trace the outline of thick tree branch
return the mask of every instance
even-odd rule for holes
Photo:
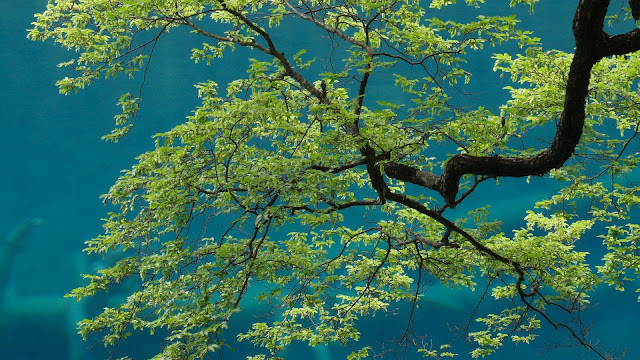
[[[585,102],[588,95],[588,87],[592,68],[604,55],[603,49],[606,43],[606,33],[602,31],[609,1],[595,0],[581,0],[576,11],[573,23],[573,30],[576,43],[576,51],[570,69],[566,86],[564,107],[558,123],[556,133],[551,146],[534,157],[526,158],[480,157],[462,154],[453,156],[447,163],[439,183],[440,191],[447,203],[454,207],[460,179],[463,175],[468,174],[509,177],[521,177],[535,175],[542,175],[553,169],[561,167],[571,156],[581,137],[585,118]]]
[[[608,36],[605,46],[601,49],[602,57],[605,57],[615,55],[623,55],[632,52],[640,50],[640,29],[636,29],[627,33],[613,36]]]
[[[592,68],[598,61],[607,56],[624,54],[640,50],[640,30],[634,30],[622,35],[610,36],[603,31],[604,21],[610,0],[580,0],[573,20],[573,31],[576,44],[576,51],[570,68],[566,85],[564,107],[559,119],[555,136],[549,148],[532,157],[503,157],[497,156],[487,157],[464,154],[454,155],[449,159],[441,176],[433,174],[405,165],[393,163],[384,164],[386,176],[426,187],[440,192],[447,203],[452,208],[456,206],[455,198],[458,192],[461,177],[468,174],[495,177],[510,177],[541,176],[553,169],[560,168],[572,155],[581,137],[585,119],[585,105]]]
[[[384,170],[386,175],[392,178],[422,186],[433,190],[440,191],[438,184],[440,176],[427,172],[402,164],[394,162],[389,162],[384,164]]]

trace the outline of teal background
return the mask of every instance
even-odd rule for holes
[[[101,220],[109,209],[98,199],[119,176],[119,171],[132,165],[135,157],[153,146],[151,135],[181,122],[198,103],[193,83],[210,77],[222,85],[233,76],[234,71],[244,72],[243,59],[228,57],[211,67],[190,64],[188,51],[203,41],[184,42],[180,37],[185,32],[173,31],[159,44],[147,77],[139,120],[129,136],[118,144],[102,142],[99,138],[111,129],[119,95],[126,91],[137,92],[140,79],[100,81],[77,94],[60,96],[53,83],[67,74],[55,65],[68,59],[68,53],[51,43],[30,42],[25,37],[34,13],[44,11],[45,0],[0,1],[0,155],[0,240],[26,219],[41,218],[44,224],[29,229],[10,269],[11,280],[4,297],[22,306],[13,312],[0,311],[0,359],[69,359],[74,347],[81,352],[80,359],[100,359],[108,356],[94,340],[81,344],[71,330],[73,321],[81,315],[95,313],[103,302],[84,305],[82,311],[76,305],[61,313],[47,312],[48,306],[67,306],[74,301],[60,297],[81,283],[78,273],[100,267],[100,260],[86,258],[81,252],[84,242],[101,233]],[[593,325],[593,333],[607,349],[627,350],[627,359],[640,358],[640,346],[636,341],[640,312],[633,293],[619,294],[604,289],[598,292],[597,308],[590,310],[583,321]],[[573,43],[570,27],[575,1],[544,1],[532,15],[520,10],[526,28],[533,28],[546,47],[571,51]],[[453,319],[465,320],[478,294],[438,293],[434,286],[434,300],[420,308],[419,325],[431,330],[428,334],[448,333],[447,322]],[[552,189],[537,182],[523,191],[523,181],[503,180],[499,189],[498,215],[515,227],[523,210],[531,205],[537,196],[547,195]],[[492,359],[537,359],[589,358],[593,356],[575,348],[546,350],[539,348],[567,337],[565,331],[554,331],[545,325],[549,332],[531,346],[510,346]],[[474,96],[468,101],[498,106],[507,99],[501,89],[504,82],[491,72],[492,59],[479,58],[468,67],[473,75]],[[383,339],[389,326],[405,326],[396,317],[372,319],[363,338],[370,340]],[[135,342],[124,346],[123,351],[133,351],[133,359],[141,359],[157,350],[157,341],[139,336]],[[308,354],[310,359],[327,360],[341,357],[338,349],[322,349]],[[496,197],[496,188],[488,185],[473,198],[479,203]],[[281,38],[292,46],[303,41],[304,33],[291,31],[291,38]],[[235,352],[226,353],[226,358],[240,358],[244,348],[238,346]],[[374,84],[377,91],[384,91],[384,83]],[[586,239],[598,245],[598,238]],[[293,349],[291,359],[299,357]]]

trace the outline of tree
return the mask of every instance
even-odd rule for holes
[[[519,29],[510,8],[522,5],[534,6],[535,0],[510,0],[502,15],[441,20],[454,0],[409,1],[397,0],[310,1],[212,0],[55,0],[36,19],[28,37],[35,40],[52,40],[77,53],[65,64],[71,75],[57,82],[63,95],[76,91],[102,77],[131,76],[148,67],[155,46],[171,28],[184,27],[205,42],[190,55],[194,61],[211,64],[234,48],[251,48],[249,69],[221,91],[213,78],[196,84],[201,103],[184,123],[156,136],[156,148],[139,156],[137,164],[125,172],[103,198],[117,207],[104,223],[105,234],[87,242],[87,252],[103,254],[118,249],[122,256],[113,266],[86,276],[90,282],[69,295],[84,299],[123,283],[130,293],[126,300],[79,324],[80,335],[100,334],[105,345],[115,346],[134,330],[162,330],[167,342],[156,359],[202,359],[224,349],[225,336],[257,344],[265,352],[252,359],[277,358],[291,343],[348,344],[354,349],[348,359],[361,359],[376,352],[375,344],[359,344],[361,320],[404,304],[411,310],[395,344],[436,359],[456,354],[455,345],[422,343],[411,322],[428,283],[435,281],[450,287],[479,288],[501,308],[490,313],[470,312],[476,321],[463,334],[474,343],[473,358],[492,354],[507,340],[530,343],[542,327],[554,327],[604,359],[610,355],[592,344],[579,320],[597,286],[605,283],[623,291],[640,271],[640,225],[629,217],[640,201],[635,169],[639,158],[635,141],[639,127],[640,29],[616,35],[606,33],[608,24],[631,22],[630,8],[611,8],[607,0],[579,0],[574,19],[575,54],[543,50],[533,33]],[[470,199],[493,179],[543,177],[562,189],[526,213],[524,226],[512,231],[491,218],[488,206],[475,208]],[[464,88],[471,75],[465,68],[470,54],[513,41],[523,49],[517,56],[495,53],[495,70],[512,78],[511,99],[498,109],[465,106]],[[237,334],[227,334],[250,289],[262,289],[256,300],[269,304],[275,313]],[[123,112],[115,117],[117,126],[105,139],[117,141],[128,132],[136,119],[140,98],[127,93],[119,99]],[[283,23],[304,29],[311,42],[328,45],[323,51],[302,48],[284,52]],[[588,261],[583,237],[600,237],[604,259]],[[548,144],[531,138],[546,126],[555,126],[555,136]],[[386,82],[385,94],[370,90],[374,75]],[[466,7],[482,9],[483,1],[465,0]]]

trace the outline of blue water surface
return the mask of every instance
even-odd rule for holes
[[[9,280],[4,291],[5,308],[0,311],[0,359],[55,360],[100,359],[110,356],[95,340],[84,343],[74,333],[74,322],[86,315],[97,312],[103,303],[76,305],[61,296],[82,283],[78,273],[98,268],[100,263],[86,258],[81,252],[85,241],[101,233],[101,220],[108,210],[99,199],[117,179],[121,170],[133,165],[135,156],[153,147],[152,134],[169,129],[183,120],[198,103],[194,83],[209,78],[223,84],[233,77],[234,72],[244,72],[243,58],[222,59],[216,66],[190,65],[187,51],[200,43],[183,43],[180,31],[173,31],[158,47],[144,87],[144,98],[138,122],[130,135],[118,144],[108,143],[99,139],[113,127],[113,116],[118,110],[115,104],[123,90],[137,93],[139,82],[126,80],[101,81],[77,94],[61,96],[53,83],[67,74],[55,65],[68,59],[68,53],[50,43],[34,43],[25,38],[34,13],[43,11],[47,0],[0,1],[0,67],[2,83],[0,90],[0,195],[0,241],[22,225],[29,226],[12,259],[0,258],[12,263],[5,267]],[[633,293],[621,294],[604,289],[598,292],[598,307],[590,311],[584,322],[593,325],[593,333],[605,348],[627,349],[627,359],[640,359],[640,347],[636,340],[640,310]],[[450,327],[463,325],[480,294],[473,293],[451,293],[435,286],[416,316],[416,329],[425,329],[437,339],[438,333],[449,335]],[[546,47],[571,51],[574,45],[570,29],[575,1],[544,1],[532,15],[520,10],[525,27],[534,28]],[[505,179],[499,184],[500,197],[506,199],[495,206],[506,211],[497,215],[516,226],[536,199],[554,190],[538,182],[528,185],[527,196],[523,196],[522,181]],[[492,359],[550,359],[589,358],[594,357],[577,348],[544,349],[545,344],[557,344],[559,338],[567,337],[566,332],[550,329],[532,346],[509,345]],[[490,71],[494,61],[487,57],[470,64],[475,91],[472,100],[495,107],[506,100],[499,77]],[[384,341],[390,326],[405,326],[401,316],[380,316],[368,321],[362,341]],[[158,350],[156,341],[140,335],[120,349],[138,360]],[[345,358],[340,349],[320,348],[310,351],[300,348],[310,359],[325,360]],[[495,187],[488,185],[474,197],[478,203],[495,199]],[[228,352],[226,358],[234,359],[246,354],[241,346],[234,352]],[[294,360],[300,356],[293,348],[286,356]],[[291,45],[304,39],[295,37],[296,31],[292,31]],[[250,322],[248,315],[241,315],[238,322]],[[384,83],[371,85],[384,91]]]

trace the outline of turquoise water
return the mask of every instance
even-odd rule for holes
[[[239,62],[227,58],[218,67],[187,66],[182,62],[191,46],[179,41],[179,32],[173,33],[158,49],[148,76],[140,118],[131,135],[118,144],[101,142],[99,138],[110,130],[117,110],[115,103],[121,91],[137,91],[137,83],[125,81],[102,81],[78,94],[64,97],[58,94],[53,82],[65,75],[55,64],[67,60],[66,52],[50,43],[32,43],[25,38],[32,14],[43,10],[46,0],[5,1],[0,2],[0,14],[3,25],[0,29],[0,66],[3,86],[0,90],[0,146],[2,175],[0,179],[0,239],[30,219],[42,220],[27,228],[11,265],[5,297],[5,310],[0,315],[0,359],[72,359],[96,359],[105,357],[101,345],[86,349],[93,342],[81,343],[72,331],[73,321],[98,310],[99,303],[69,307],[70,299],[62,300],[61,296],[80,283],[78,273],[101,265],[82,256],[83,242],[101,233],[101,221],[107,210],[98,198],[117,178],[120,170],[129,167],[135,156],[152,147],[150,135],[169,128],[183,119],[198,102],[193,84],[204,75],[224,84]],[[632,293],[613,298],[610,291],[599,292],[599,305],[584,321],[594,323],[593,331],[607,348],[628,348],[627,359],[640,358],[640,345],[636,345],[635,338],[640,311]],[[464,318],[478,296],[472,293],[452,294],[435,287],[431,296],[418,315],[418,326],[448,334],[447,321]],[[558,1],[539,7],[535,15],[525,17],[525,23],[534,27],[546,46],[572,50],[570,24],[574,2]],[[503,99],[496,95],[498,77],[490,72],[492,60],[480,61],[471,69],[477,89],[473,97],[481,101],[491,98],[497,107]],[[508,346],[508,350],[493,359],[580,358],[587,355],[574,349],[556,349],[548,353],[534,346],[524,347]],[[500,191],[504,198],[512,199],[501,206],[516,214],[531,205],[535,198],[520,198],[522,182],[502,180]],[[362,338],[371,341],[383,339],[389,326],[403,326],[396,317],[380,317],[372,320]],[[145,337],[140,337],[121,350],[134,352],[137,360],[156,349],[156,343]],[[318,349],[308,355],[310,359],[325,360],[339,358],[340,351],[331,349]],[[550,331],[537,345],[566,336],[564,332]],[[488,186],[483,196],[478,194],[478,202],[494,197]],[[239,348],[225,358],[238,358],[243,349]],[[531,185],[544,194],[552,190],[541,186]],[[172,57],[182,50],[185,55]]]

